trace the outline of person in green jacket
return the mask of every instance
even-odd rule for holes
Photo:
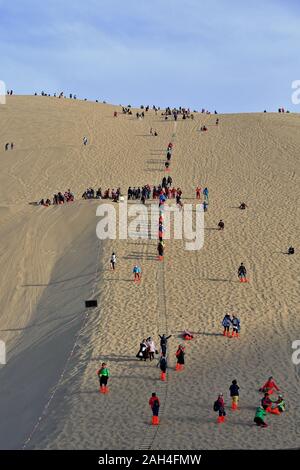
[[[279,410],[281,412],[285,411],[286,405],[285,401],[284,400],[282,395],[280,395],[279,394],[278,399],[275,403],[276,403]]]
[[[99,379],[100,385],[100,393],[108,393],[109,390],[107,386],[107,383],[110,376],[110,373],[106,363],[102,363],[101,367],[98,371],[97,374]]]
[[[278,399],[274,402],[275,406],[271,411],[272,414],[275,414],[280,415],[280,413],[284,412],[286,407],[286,404],[284,400],[282,395],[280,393],[278,396]]]
[[[263,427],[267,427],[268,426],[265,422],[264,419],[266,415],[266,412],[262,406],[259,406],[256,410],[255,419],[254,417],[254,422],[255,422],[257,426]]]

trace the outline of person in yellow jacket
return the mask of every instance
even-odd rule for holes
[[[100,385],[100,390],[99,388],[100,393],[108,393],[109,390],[107,386],[107,383],[110,376],[110,373],[106,363],[102,363],[101,367],[98,371],[97,374],[99,379]]]

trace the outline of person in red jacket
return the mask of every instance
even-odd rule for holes
[[[273,378],[274,377],[270,376],[266,383],[258,390],[263,393],[268,392],[268,394],[272,394],[275,388],[276,391],[280,391],[280,390],[273,379]]]
[[[226,412],[225,409],[225,405],[223,396],[223,392],[218,395],[218,398],[215,404],[216,404],[216,410],[217,410],[219,414],[217,422],[220,423],[224,423],[225,421]]]
[[[152,418],[152,424],[154,425],[158,425],[159,423],[159,417],[158,417],[160,405],[160,401],[155,392],[153,392],[152,395],[149,400],[149,404],[152,410],[153,417]]]

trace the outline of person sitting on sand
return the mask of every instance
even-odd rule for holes
[[[284,412],[286,408],[286,404],[281,393],[280,395],[279,393],[278,398],[275,402],[272,402],[276,405],[275,406],[272,410],[271,412],[274,414],[279,414]],[[278,411],[278,412],[276,411],[277,409]]]
[[[255,422],[257,426],[264,428],[268,426],[265,422],[264,420],[266,415],[266,412],[262,406],[259,406],[256,410],[255,419],[254,417],[254,422]]]
[[[167,178],[167,182],[166,183],[168,187],[171,187],[173,181],[171,176],[168,176]]]
[[[187,330],[184,330],[182,336],[184,340],[192,340],[193,338],[193,336],[191,332]]]
[[[225,225],[223,221],[224,220],[220,220],[218,224],[218,229],[220,230],[224,230]]]
[[[293,248],[292,246],[288,248],[288,252],[286,252],[290,255],[294,254],[295,250],[294,251],[294,246]]]
[[[268,392],[265,392],[264,396],[261,400],[261,405],[265,411],[270,412],[272,407],[273,401],[270,399],[269,394]]]
[[[248,207],[246,204],[247,203],[241,202],[239,208],[239,209],[244,210]]]
[[[65,203],[65,199],[64,195],[60,192],[58,192],[58,204],[63,204]]]

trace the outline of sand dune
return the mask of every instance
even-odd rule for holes
[[[8,363],[0,368],[0,448],[85,449],[122,449],[131,448],[174,449],[283,448],[300,447],[298,423],[300,418],[298,403],[299,368],[291,363],[292,341],[299,339],[300,321],[297,314],[299,282],[298,253],[291,257],[282,254],[290,244],[295,245],[299,231],[299,173],[300,115],[262,114],[220,115],[220,125],[216,128],[214,116],[196,114],[194,121],[165,121],[151,110],[142,122],[131,116],[112,117],[115,106],[50,98],[12,96],[0,109],[2,149],[0,153],[0,225],[1,257],[0,339],[7,341]],[[171,173],[175,185],[182,188],[184,201],[193,202],[197,183],[210,189],[209,211],[205,215],[205,241],[203,249],[197,252],[186,252],[183,241],[167,241],[164,263],[156,260],[156,242],[152,240],[98,241],[96,234],[98,201],[82,201],[81,194],[89,186],[107,188],[120,186],[125,193],[129,185],[158,184],[163,176],[164,149],[176,131]],[[257,388],[272,374],[282,388],[289,409],[283,416],[269,416],[270,427],[262,431],[253,425],[254,412],[260,398]],[[159,343],[157,335],[164,332],[174,335],[170,341],[170,367],[166,384],[160,381],[156,363],[140,363],[135,357],[141,338],[151,335]],[[228,388],[235,377],[241,386],[240,411],[234,414],[229,409],[226,425],[218,428],[212,404],[221,390],[230,404]],[[43,208],[27,204],[69,188],[75,193],[76,201],[66,206]],[[175,351],[180,341],[179,334],[185,327],[195,333],[195,339],[187,344],[186,367],[183,373],[175,373]],[[221,320],[226,312],[239,314],[242,324],[241,339],[226,339],[221,336]],[[96,371],[102,360],[107,361],[111,371],[110,392],[108,396],[99,395]],[[150,426],[149,395],[156,390],[162,399],[161,424],[158,429]],[[237,283],[236,270],[242,260],[250,271],[250,284]],[[131,271],[135,261],[142,265],[143,279],[138,287],[132,282]],[[87,313],[84,307],[84,299],[98,298],[98,308]],[[117,253],[118,265],[115,274],[110,271],[108,261],[112,250]],[[249,209],[243,212],[236,209],[242,199],[248,203]],[[221,217],[225,222],[225,232],[214,230]],[[7,141],[16,143],[13,151],[3,152]],[[149,136],[149,127],[155,127],[160,135],[155,138]],[[91,140],[86,148],[81,144],[84,134]],[[198,132],[202,123],[208,126],[208,133]]]

